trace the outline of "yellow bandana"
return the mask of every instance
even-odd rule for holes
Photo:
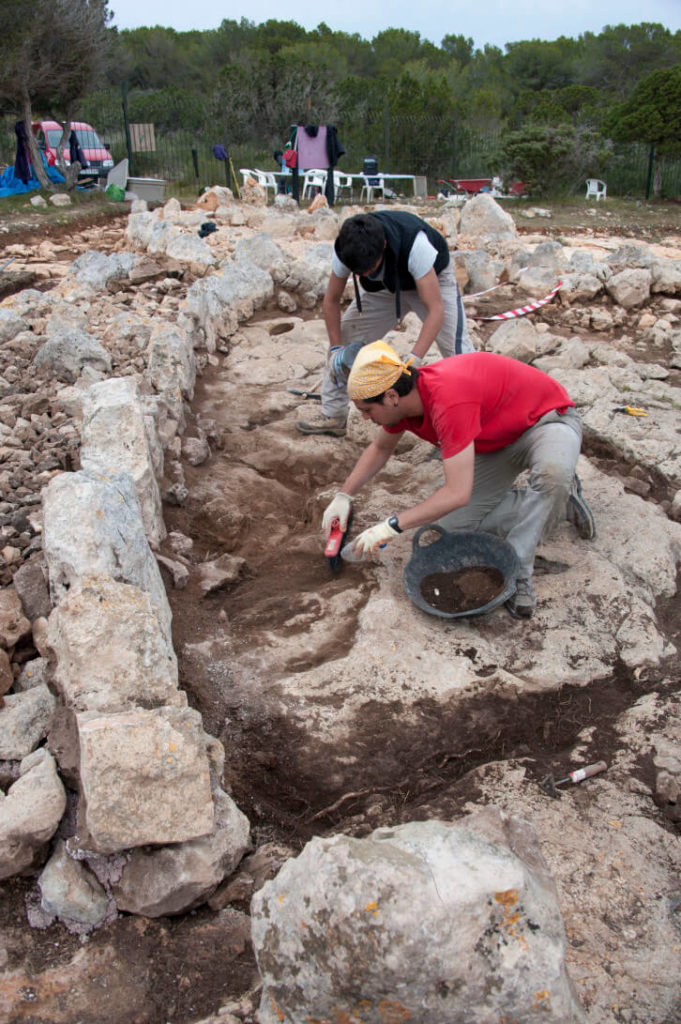
[[[394,385],[403,373],[410,373],[408,364],[404,363],[395,350],[384,341],[380,340],[363,347],[355,359],[348,380],[347,389],[349,397],[354,401],[372,398],[382,394]]]

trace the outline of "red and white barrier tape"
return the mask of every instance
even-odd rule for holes
[[[560,281],[554,289],[544,298],[533,302],[526,305],[497,315],[485,317],[483,316],[474,316],[471,318],[485,321],[508,320],[525,315],[534,311],[549,303],[562,286],[564,282]]]

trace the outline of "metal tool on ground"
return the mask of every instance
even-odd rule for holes
[[[219,144],[213,145],[213,153],[217,160],[225,161],[225,171],[227,188],[230,186],[230,174],[233,191],[238,199],[241,199],[239,186],[234,169],[231,157],[226,147]]]
[[[554,798],[559,799],[562,795],[558,787],[568,784],[568,783],[575,784],[607,770],[607,764],[603,761],[599,761],[582,768],[576,769],[568,773],[566,777],[556,780],[551,772],[540,782],[540,788],[549,795]]]
[[[307,399],[317,400],[321,401],[322,395],[319,393],[310,392],[291,387],[287,389],[289,393],[291,393],[297,396]]]
[[[623,406],[616,406],[613,411],[618,413],[622,413],[630,416],[639,417],[647,417],[648,415],[647,411],[641,407]]]
[[[12,256],[4,263],[0,266],[0,273],[2,273],[6,268],[10,264],[14,261],[16,257]]]

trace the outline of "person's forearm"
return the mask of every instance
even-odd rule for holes
[[[442,327],[444,322],[444,310],[442,306],[440,309],[429,312],[422,324],[421,330],[416,341],[411,350],[417,356],[422,359],[429,350],[432,344]]]
[[[323,308],[324,319],[330,347],[342,346],[341,321],[341,304],[333,301],[324,301]]]
[[[387,452],[372,443],[364,452],[355,465],[352,471],[342,486],[341,490],[351,496],[355,496],[369,480],[373,478],[385,465],[389,459],[391,452]]]

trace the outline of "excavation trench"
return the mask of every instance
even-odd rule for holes
[[[476,647],[476,635],[489,638],[502,632],[508,617],[503,608],[462,631],[456,653],[472,662],[479,685],[474,693],[443,698],[377,699],[374,693],[382,672],[371,664],[356,682],[361,694],[348,714],[343,692],[317,690],[309,705],[327,719],[344,718],[343,728],[329,734],[288,712],[299,697],[290,690],[291,679],[321,665],[333,666],[352,651],[362,609],[376,589],[384,567],[347,566],[332,574],[323,553],[318,529],[321,493],[336,488],[363,447],[349,440],[326,439],[313,448],[295,431],[295,401],[282,386],[278,400],[265,401],[262,386],[233,386],[228,360],[219,368],[208,368],[199,382],[189,432],[208,429],[216,443],[208,463],[184,469],[189,501],[165,509],[166,526],[193,539],[192,563],[227,555],[245,560],[241,578],[206,597],[194,572],[183,590],[167,581],[182,682],[191,703],[202,713],[207,730],[220,738],[226,750],[225,784],[250,819],[256,843],[276,839],[298,849],[313,836],[342,830],[361,836],[377,826],[430,817],[452,818],[479,795],[477,771],[497,761],[514,760],[526,766],[526,785],[535,786],[550,771],[561,773],[582,733],[588,734],[584,760],[609,760],[619,742],[613,723],[644,693],[666,687],[662,670],[637,675],[620,663],[612,674],[578,686],[555,678],[548,692],[521,694],[498,683],[498,666]],[[652,765],[641,759],[636,768],[640,782],[654,790]],[[666,620],[671,625],[679,601],[666,601]],[[452,624],[439,619],[440,629],[451,639]],[[390,479],[378,476],[376,487],[389,486]]]

